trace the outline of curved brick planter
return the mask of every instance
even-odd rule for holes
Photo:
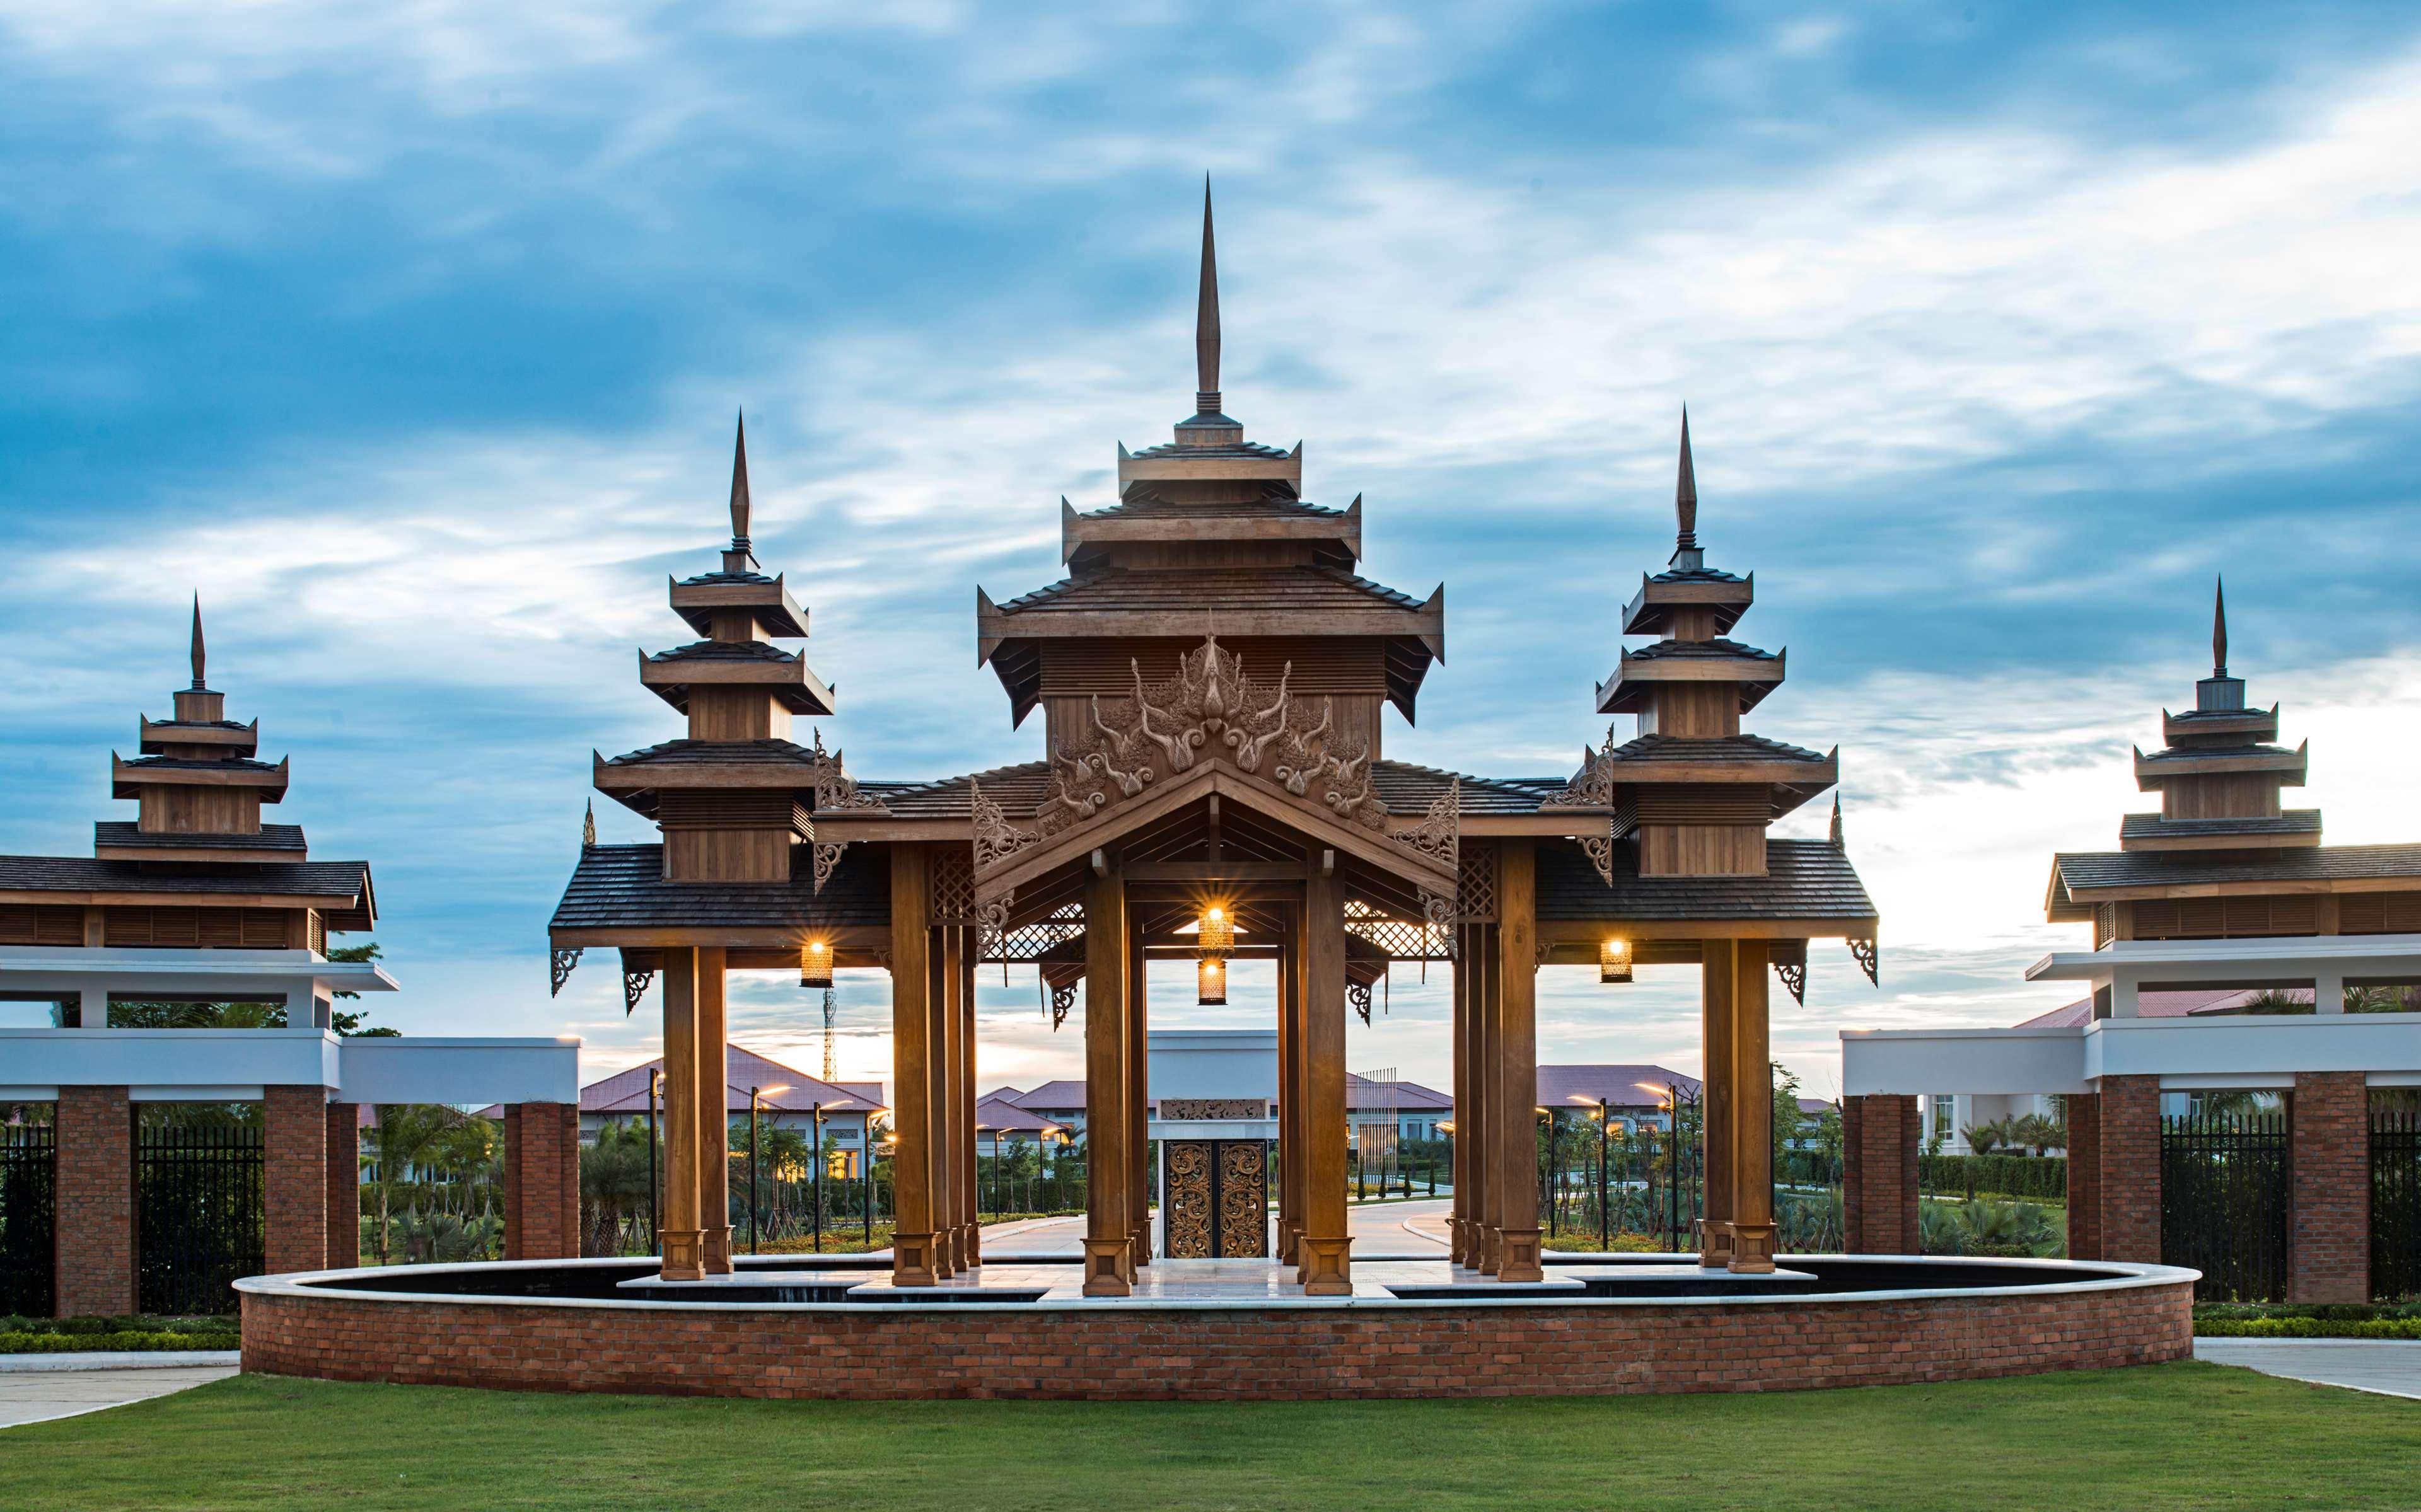
[[[2091,1279],[2045,1287],[1872,1292],[1712,1302],[1638,1300],[1463,1302],[1093,1302],[1014,1305],[734,1304],[571,1300],[345,1289],[346,1271],[241,1282],[244,1370],[333,1379],[494,1388],[779,1397],[1210,1399],[1610,1394],[1797,1389],[1935,1381],[2164,1362],[2192,1354],[2192,1272],[2158,1267],[2101,1265]]]

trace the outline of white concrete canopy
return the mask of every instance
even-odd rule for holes
[[[2075,1094],[2091,1092],[2103,1075],[2155,1076],[2166,1089],[2291,1087],[2296,1072],[2361,1071],[2372,1085],[2421,1085],[2421,1013],[2341,1014],[2262,1015],[2173,1019],[2108,1019],[2075,1027],[1841,1032],[1845,1096],[1960,1094]]]
[[[113,997],[180,1001],[284,1002],[290,1025],[325,1027],[328,1005],[336,992],[386,992],[398,990],[398,983],[375,962],[333,962],[312,951],[193,948],[0,946],[0,1001],[77,1003],[83,1028],[106,1029],[108,1001]]]
[[[2114,942],[2090,952],[2060,952],[2046,956],[2025,970],[2027,980],[2072,980],[2091,983],[2095,992],[2110,990],[2109,1018],[2135,1020],[2139,991],[2194,986],[2311,987],[2318,1014],[2341,1014],[2347,983],[2421,981],[2421,934],[2381,934]]]
[[[267,1086],[314,1086],[341,1101],[463,1103],[556,1102],[577,1104],[579,1039],[341,1037],[322,1029],[0,1029],[0,1101],[55,1101],[62,1085],[124,1085],[136,1101],[258,1101]]]

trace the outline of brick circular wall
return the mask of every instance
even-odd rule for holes
[[[769,1307],[574,1302],[333,1292],[279,1279],[242,1283],[243,1369],[327,1379],[496,1388],[774,1397],[1231,1399],[1622,1394],[1794,1389],[1923,1382],[2165,1362],[2192,1354],[2191,1272],[2155,1270],[2148,1275],[2052,1289],[1744,1303],[1578,1302],[1221,1305],[1149,1304]]]

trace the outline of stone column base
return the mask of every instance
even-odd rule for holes
[[[942,1278],[936,1265],[936,1235],[927,1232],[895,1231],[893,1248],[893,1280],[896,1286],[929,1286],[936,1285]]]
[[[1502,1231],[1492,1225],[1481,1224],[1476,1225],[1476,1256],[1471,1262],[1474,1269],[1487,1274],[1496,1274],[1500,1268],[1501,1258]]]
[[[1326,1239],[1305,1236],[1303,1241],[1306,1255],[1303,1283],[1307,1296],[1351,1296],[1352,1289],[1350,1272],[1350,1238]]]
[[[965,1227],[963,1255],[965,1266],[970,1269],[979,1267],[983,1264],[979,1225],[971,1224]]]
[[[660,1279],[669,1282],[701,1281],[706,1273],[703,1231],[663,1228],[659,1233],[662,1254]]]
[[[1449,1235],[1449,1252],[1450,1265],[1460,1268],[1463,1266],[1465,1257],[1463,1219],[1450,1216],[1446,1223]]]
[[[733,1272],[730,1243],[730,1227],[726,1224],[703,1229],[703,1264],[707,1274],[729,1274]]]
[[[1541,1257],[1541,1230],[1535,1228],[1500,1230],[1501,1243],[1497,1278],[1504,1283],[1537,1283],[1544,1280]]]
[[[1703,1268],[1727,1268],[1731,1260],[1733,1240],[1730,1226],[1726,1222],[1711,1219],[1696,1220],[1699,1242],[1699,1263]]]
[[[1085,1241],[1085,1277],[1082,1295],[1119,1297],[1131,1295],[1131,1249],[1127,1239],[1099,1239],[1087,1238]]]
[[[1754,1274],[1771,1273],[1775,1268],[1774,1255],[1778,1226],[1771,1223],[1751,1224],[1734,1223],[1727,1225],[1731,1238],[1731,1253],[1726,1269],[1735,1273]]]

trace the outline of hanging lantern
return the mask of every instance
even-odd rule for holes
[[[1225,958],[1233,953],[1235,937],[1233,918],[1221,906],[1213,905],[1206,910],[1197,922],[1197,951],[1204,957]]]
[[[1619,984],[1632,981],[1632,955],[1630,942],[1622,939],[1608,939],[1600,946],[1601,984]]]
[[[1197,1003],[1202,1005],[1224,1005],[1226,1002],[1226,961],[1222,958],[1205,955],[1197,962]]]
[[[820,939],[810,939],[802,943],[800,957],[800,986],[811,989],[831,989],[834,985],[834,953],[830,942]]]

